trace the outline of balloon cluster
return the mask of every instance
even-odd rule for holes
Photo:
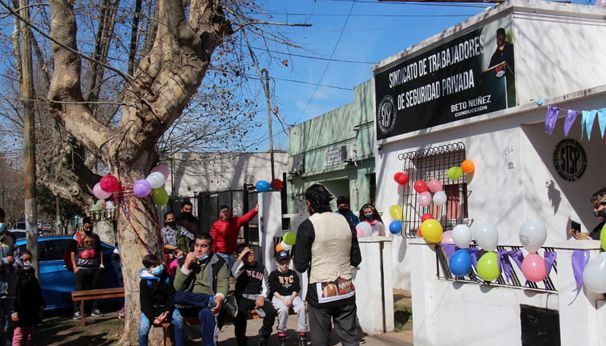
[[[389,210],[390,215],[393,221],[391,222],[389,226],[389,230],[392,234],[396,234],[401,233],[403,224],[403,222],[405,219],[403,212],[403,208],[399,205],[392,205]]]
[[[498,233],[494,225],[488,224],[480,224],[475,228],[475,237],[477,245],[486,251],[479,259],[477,265],[477,272],[479,277],[485,281],[495,281],[500,275],[500,270],[496,252],[498,241]],[[459,248],[449,259],[449,267],[452,273],[456,276],[465,276],[471,269],[471,256],[469,252],[469,245],[473,239],[473,235],[471,229],[467,225],[461,224],[454,227],[449,236],[454,244]]]
[[[529,253],[523,260],[521,270],[526,279],[531,282],[539,282],[544,280],[548,274],[544,259],[539,255],[537,254],[537,250],[542,247],[546,239],[547,235],[545,227],[541,222],[534,220],[528,220],[521,225],[519,232],[519,238],[522,245]]]
[[[429,206],[432,202],[438,206],[444,206],[447,202],[447,195],[443,190],[443,186],[442,182],[434,178],[427,183],[423,180],[418,180],[413,184],[413,188],[418,194],[418,204],[423,207]]]
[[[288,231],[284,233],[284,234],[281,242],[276,245],[275,250],[277,252],[279,252],[283,250],[285,251],[289,251],[293,248],[292,247],[296,242],[296,233],[291,231]]]
[[[464,160],[461,164],[460,166],[454,166],[448,169],[447,174],[448,178],[451,180],[458,180],[464,174],[462,173],[469,174],[473,174],[475,171],[475,165],[473,161],[471,160]]]
[[[472,260],[468,249],[472,239],[472,233],[470,229],[467,225],[462,224],[455,226],[451,232],[451,237],[453,242],[459,249],[449,258],[449,267],[452,273],[456,276],[464,276],[471,270]]]
[[[255,189],[259,192],[266,192],[271,190],[275,191],[279,191],[283,188],[283,184],[282,180],[278,179],[272,179],[271,183],[265,180],[259,180],[255,185]]]

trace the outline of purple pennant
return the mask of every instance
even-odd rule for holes
[[[556,124],[560,109],[557,107],[553,106],[549,106],[547,111],[545,123],[545,127],[546,133],[550,135],[553,134],[553,131],[556,125]]]
[[[472,262],[473,267],[477,269],[477,264],[480,257],[484,254],[484,250],[481,249],[476,247],[470,247],[469,250]]]
[[[505,275],[506,280],[511,283],[511,278],[512,266],[510,261],[509,260],[509,251],[503,250],[499,250],[498,253],[499,267],[500,271],[504,273]]]
[[[572,258],[571,256],[574,278],[575,278],[577,291],[581,290],[583,283],[583,271],[589,260],[589,250],[580,250],[578,249],[573,251]]]
[[[576,110],[568,110],[564,125],[564,135],[567,137],[573,124],[577,117],[578,113]]]
[[[455,245],[451,244],[440,244],[440,246],[442,249],[448,260],[450,258],[456,251]]]
[[[551,270],[556,259],[557,255],[555,252],[545,252],[544,255],[544,260],[546,267],[547,271],[547,275],[548,277]]]

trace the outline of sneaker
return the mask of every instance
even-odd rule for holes
[[[74,312],[73,317],[74,320],[80,319],[80,312]]]
[[[278,335],[279,341],[279,345],[282,346],[286,346],[287,344],[287,336],[285,332],[279,332]]]
[[[104,315],[100,312],[100,310],[99,309],[94,309],[91,314],[91,316],[96,317],[100,317]]]
[[[308,340],[305,334],[306,333],[302,333],[300,334],[299,335],[298,346],[307,346]]]

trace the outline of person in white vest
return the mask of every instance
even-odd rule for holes
[[[328,346],[333,322],[337,333],[343,345],[348,346],[360,345],[357,333],[355,291],[352,279],[352,267],[357,267],[361,262],[361,255],[355,229],[348,223],[344,216],[331,212],[330,201],[334,198],[322,184],[313,184],[305,193],[307,206],[310,216],[299,226],[293,252],[295,269],[301,273],[307,271],[309,280],[306,298],[309,306],[309,323],[312,346]]]

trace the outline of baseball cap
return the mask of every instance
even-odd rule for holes
[[[290,259],[290,255],[288,251],[282,250],[278,252],[275,257],[277,261],[279,261],[285,259]]]

